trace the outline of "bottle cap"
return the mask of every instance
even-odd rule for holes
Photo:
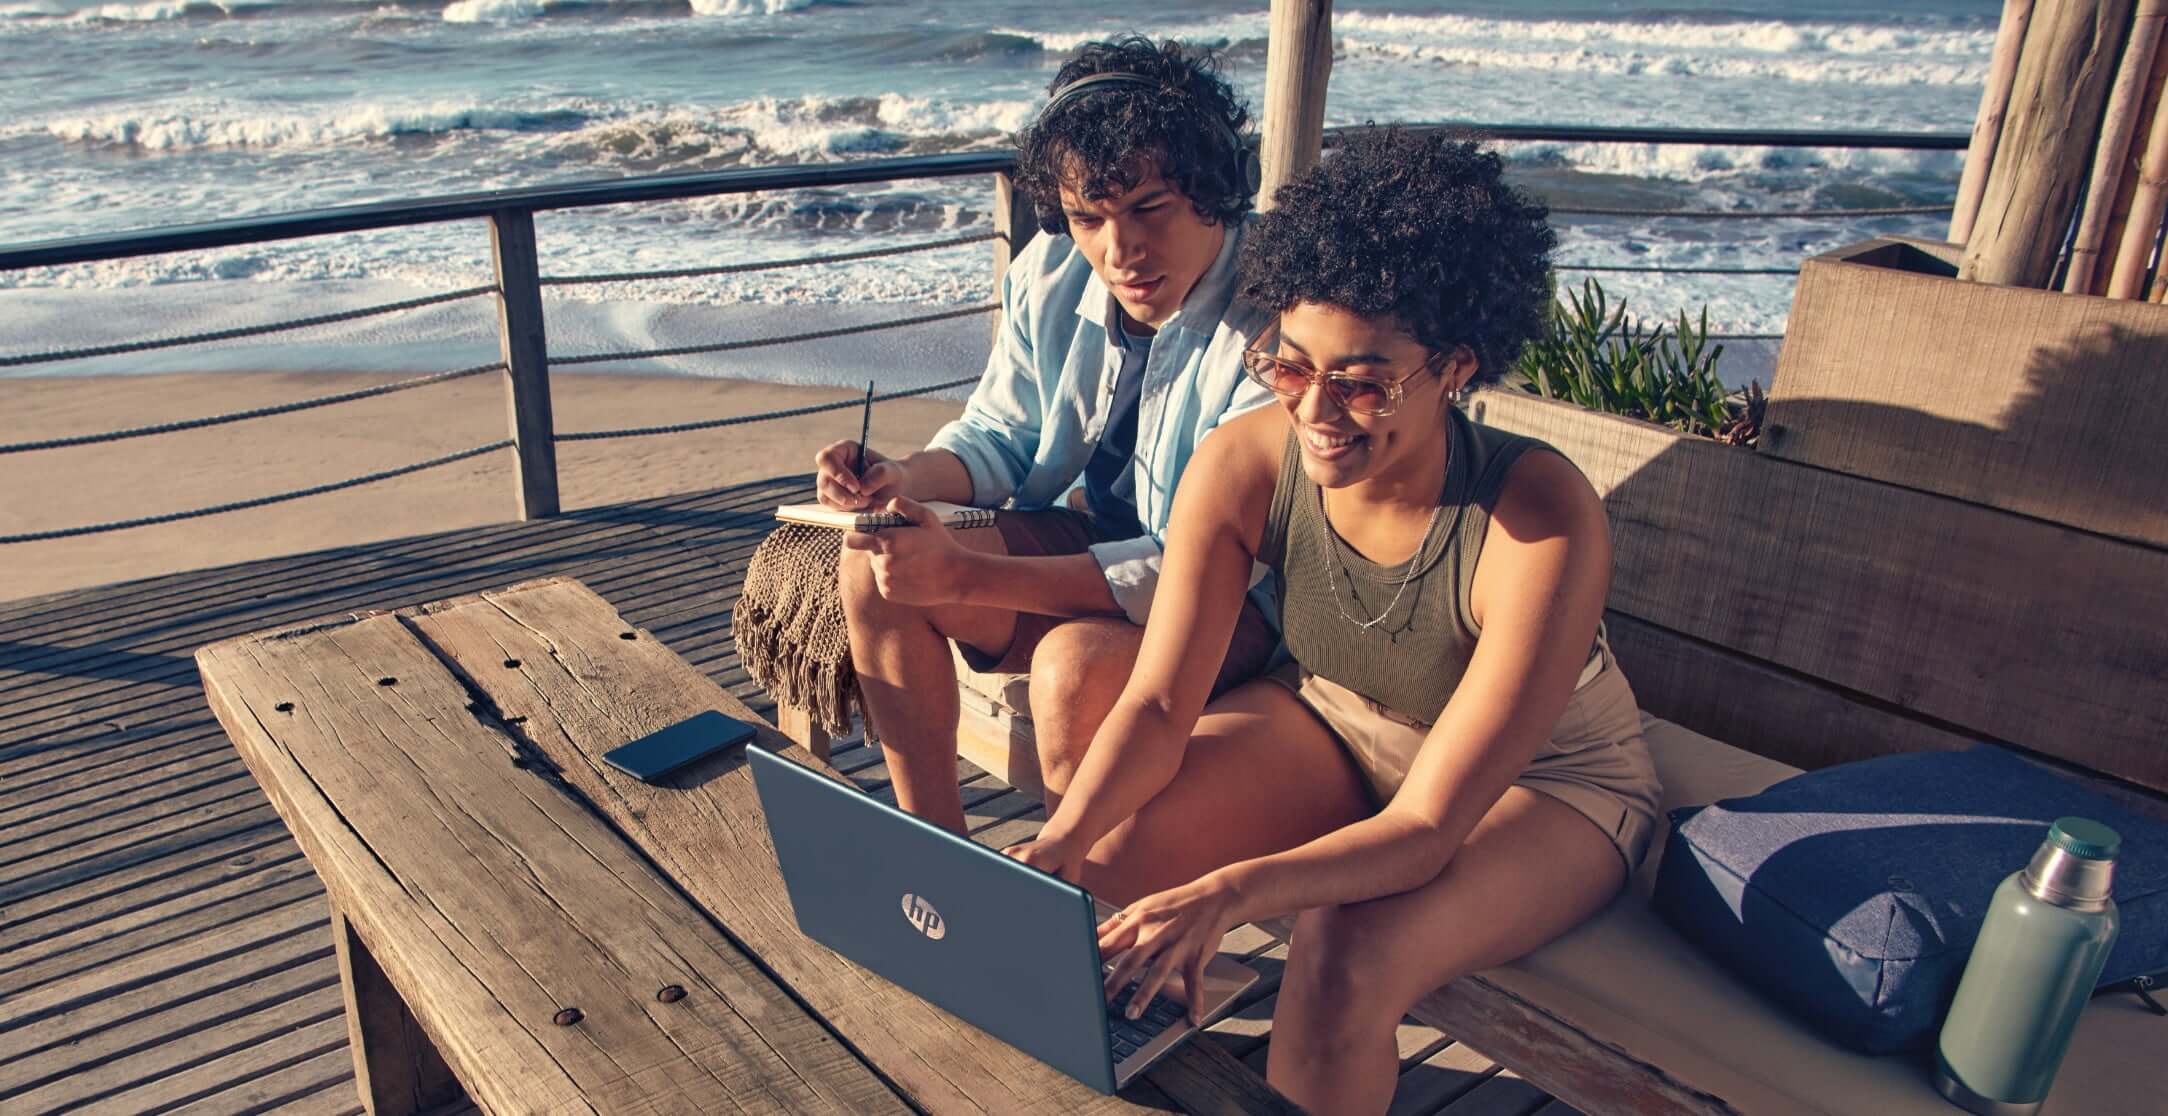
[[[2120,838],[2115,830],[2101,823],[2080,817],[2063,817],[2056,820],[2050,828],[2048,840],[2070,855],[2087,860],[2114,860],[2119,852]]]

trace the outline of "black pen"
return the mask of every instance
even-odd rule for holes
[[[870,416],[870,408],[874,391],[873,381],[869,380],[862,409],[861,437],[858,441],[854,477],[863,478],[865,466],[866,440],[869,434]]]

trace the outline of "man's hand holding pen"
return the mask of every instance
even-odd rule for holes
[[[824,506],[851,511],[881,510],[891,498],[906,494],[908,474],[903,464],[868,448],[863,451],[866,464],[862,476],[852,471],[860,450],[859,443],[845,439],[827,446],[816,456],[817,498]]]

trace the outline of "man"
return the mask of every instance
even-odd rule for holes
[[[861,697],[881,740],[901,807],[960,833],[965,822],[956,786],[957,683],[948,641],[979,671],[1029,672],[1031,705],[1050,801],[1066,786],[1074,764],[1125,683],[1140,644],[1177,480],[1201,438],[1224,418],[1270,400],[1269,392],[1243,377],[1239,357],[1262,318],[1232,298],[1238,240],[1255,191],[1255,161],[1239,137],[1249,115],[1215,71],[1211,53],[1133,37],[1088,45],[1055,76],[1049,104],[1019,138],[1018,179],[1047,231],[1020,254],[1003,279],[1003,320],[987,370],[961,417],[938,432],[926,450],[893,460],[867,450],[864,475],[855,474],[856,442],[831,444],[816,459],[820,500],[839,509],[894,508],[918,526],[847,536],[839,579]],[[1257,672],[1278,638],[1256,605],[1245,609],[1219,679],[1222,688]],[[947,530],[919,504],[930,499],[1002,509],[993,530]]]

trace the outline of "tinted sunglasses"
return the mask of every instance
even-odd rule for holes
[[[1348,412],[1373,417],[1392,415],[1404,398],[1404,384],[1439,364],[1436,358],[1427,361],[1413,373],[1397,380],[1387,380],[1346,372],[1322,372],[1278,358],[1253,348],[1246,348],[1240,355],[1244,369],[1252,379],[1283,398],[1301,398],[1314,382],[1321,386],[1330,400],[1339,408]]]

